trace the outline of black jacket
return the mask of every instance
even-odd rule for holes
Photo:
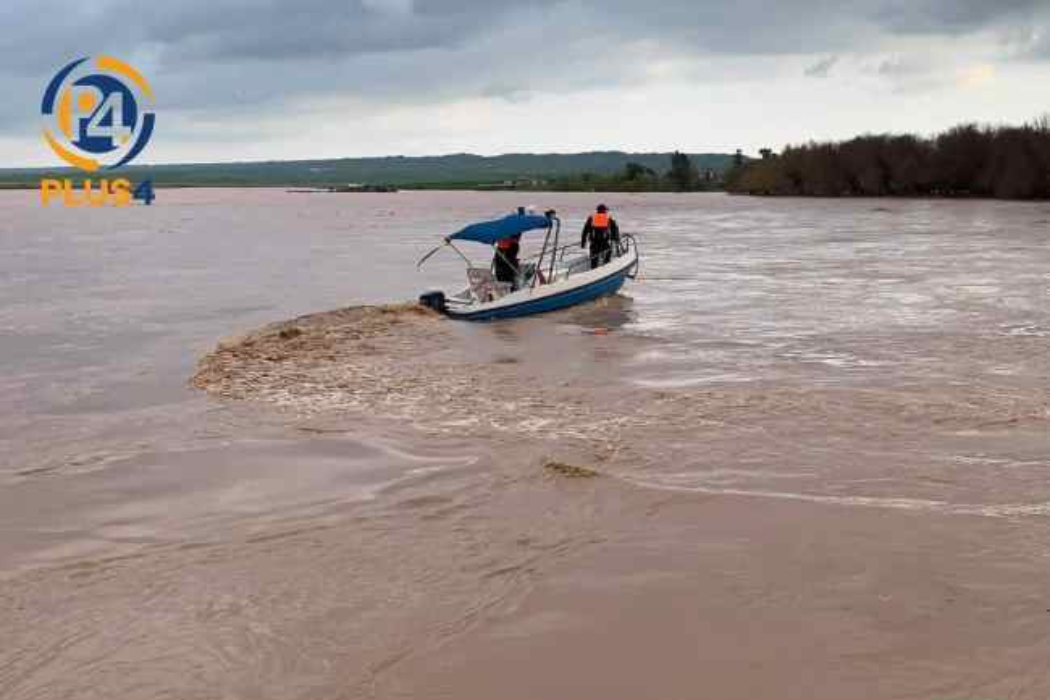
[[[620,238],[619,228],[616,220],[610,217],[608,229],[596,229],[593,225],[593,217],[589,217],[583,229],[581,241],[581,247],[586,247],[589,241],[593,244],[604,238],[608,240],[619,242]]]

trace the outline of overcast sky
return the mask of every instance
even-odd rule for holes
[[[40,139],[39,98],[53,72],[75,57],[107,53],[131,62],[150,79],[157,95],[158,129],[141,162],[213,161],[472,152],[623,150],[753,151],[813,139],[845,138],[863,132],[933,132],[963,121],[1023,122],[1050,110],[1050,0],[516,0],[171,0],[161,3],[126,0],[42,3],[37,0],[2,0],[0,7],[0,166],[55,165],[55,157]]]

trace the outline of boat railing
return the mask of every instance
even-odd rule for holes
[[[559,266],[555,273],[555,277],[559,279],[566,279],[574,274],[592,269],[589,264],[590,254],[586,249],[581,249],[578,244],[570,243],[551,250],[530,256],[519,261],[519,270],[531,272],[537,269],[542,258],[548,260],[553,255]],[[618,258],[630,252],[631,248],[635,246],[634,238],[631,234],[623,233],[619,240],[612,242],[613,259]],[[540,283],[545,283],[553,280],[545,280]],[[585,268],[582,263],[588,263]]]
[[[546,250],[518,261],[518,275],[515,284],[496,281],[494,273],[495,261],[487,269],[467,265],[468,289],[464,291],[471,301],[481,303],[491,301],[517,290],[569,279],[574,275],[592,270],[589,251],[579,248],[574,242]],[[636,245],[634,237],[627,233],[622,233],[619,239],[612,242],[612,260],[629,253]],[[449,303],[471,303],[463,299],[449,298]],[[548,267],[550,260],[555,262]]]
[[[490,302],[518,290],[568,279],[577,273],[592,271],[589,251],[582,250],[574,244],[566,244],[526,258],[519,261],[517,282],[513,284],[496,280],[492,265],[488,267],[476,267],[468,262],[467,271],[468,286],[463,292],[448,297],[445,302],[452,306],[469,306],[473,304]],[[613,241],[612,259],[617,259],[631,252],[637,245],[633,235],[623,232],[618,241]],[[542,270],[539,264],[551,259],[555,261],[553,278],[545,262]]]

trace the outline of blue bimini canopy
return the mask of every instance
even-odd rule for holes
[[[551,224],[551,219],[543,215],[520,214],[513,214],[501,219],[471,225],[448,237],[448,241],[459,240],[470,241],[492,245],[501,240],[532,230],[548,228]]]

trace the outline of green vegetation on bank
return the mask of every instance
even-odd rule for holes
[[[708,191],[722,189],[722,177],[734,161],[734,156],[722,156],[713,164],[710,156],[705,159],[707,166],[701,170],[690,156],[680,152],[673,152],[664,165],[670,166],[664,173],[642,163],[633,161],[627,162],[621,170],[610,174],[585,173],[556,179],[541,184],[536,188],[557,191],[609,191],[613,192],[694,191]]]
[[[730,192],[743,194],[834,197],[845,196],[895,196],[984,197],[1007,199],[1050,199],[1050,119],[1045,117],[1033,123],[1018,127],[983,127],[971,124],[960,126],[930,138],[907,135],[865,135],[843,142],[808,144],[788,147],[779,155],[763,150],[763,159],[742,164],[727,173],[725,186]]]
[[[344,187],[351,183],[405,188],[460,189],[571,189],[578,183],[578,189],[598,189],[604,182],[619,183],[629,164],[638,169],[632,179],[622,181],[624,188],[649,189],[648,173],[661,173],[673,157],[672,153],[631,153],[609,151],[574,154],[511,154],[489,157],[466,154],[425,157],[395,157],[241,163],[155,165],[130,166],[98,177],[125,177],[137,181],[148,178],[158,187],[196,186],[215,187],[234,186],[287,187]],[[43,177],[84,179],[84,174],[66,168],[45,169],[0,169],[0,186],[30,183],[34,188]],[[693,154],[687,157],[697,173],[712,172],[720,176],[732,164],[732,156],[724,154]]]

